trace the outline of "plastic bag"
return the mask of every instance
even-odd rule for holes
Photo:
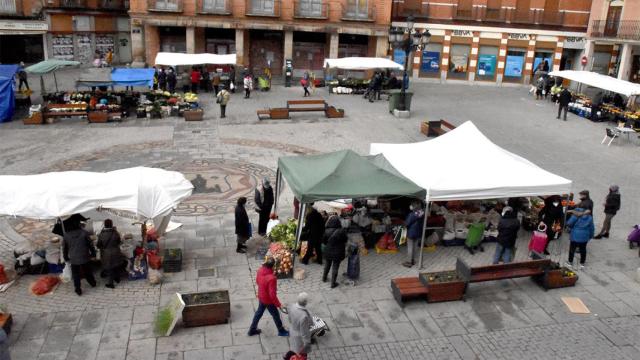
[[[404,245],[407,241],[407,228],[403,226],[400,232],[400,237],[398,243],[400,245]]]
[[[61,275],[60,276],[60,280],[64,283],[71,281],[72,276],[71,272],[71,268],[70,264],[67,263],[64,267]]]

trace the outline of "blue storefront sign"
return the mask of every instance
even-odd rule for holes
[[[553,66],[553,62],[551,54],[550,56],[546,57],[537,57],[534,59],[533,68],[534,72],[537,69],[540,63],[544,63],[545,59],[546,60],[549,66],[549,71],[551,71]]]
[[[393,58],[394,61],[399,64],[404,66],[405,61],[405,57],[406,55],[404,51],[400,49],[394,49]]]
[[[422,55],[421,70],[423,72],[438,72],[440,67],[440,53],[433,51],[423,51]]]
[[[521,77],[523,69],[524,61],[524,56],[516,56],[510,55],[506,57],[505,72],[505,76],[516,77]]]
[[[478,75],[483,76],[493,76],[495,73],[496,63],[497,59],[496,55],[479,55],[478,60],[478,64],[477,71]]]

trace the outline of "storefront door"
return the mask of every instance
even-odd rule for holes
[[[251,32],[250,49],[250,62],[251,70],[256,74],[260,74],[264,72],[264,69],[270,67],[271,73],[273,75],[282,75],[283,62],[283,32],[253,31]]]

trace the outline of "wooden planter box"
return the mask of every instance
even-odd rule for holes
[[[8,313],[0,313],[0,327],[4,330],[7,335],[9,335],[11,330],[12,324],[12,315]]]
[[[543,288],[548,289],[552,289],[575,286],[578,279],[578,275],[573,271],[563,267],[563,268],[554,269],[548,270],[545,274],[535,277],[535,281],[539,283]],[[570,272],[574,275],[570,276],[566,276],[566,272]]]
[[[450,301],[457,301],[463,299],[466,288],[466,282],[461,279],[455,271],[446,271],[442,272],[421,273],[419,276],[421,282],[427,289],[427,299],[428,303]]]
[[[228,323],[230,316],[230,299],[228,290],[219,290],[207,292],[180,294],[185,304],[182,314],[183,323],[185,327],[190,327],[223,324]]]
[[[32,116],[24,118],[23,120],[23,124],[28,125],[39,125],[43,124],[43,116],[42,112],[33,112]]]
[[[107,112],[99,111],[93,111],[88,113],[88,118],[89,122],[94,123],[105,123],[107,122],[109,118],[109,114]]]
[[[289,110],[285,108],[271,108],[270,110],[269,108],[270,114],[270,118],[273,119],[289,119]]]
[[[174,249],[165,249],[163,259],[163,271],[166,273],[173,273],[182,271],[182,250],[178,248]]]
[[[185,121],[202,121],[203,117],[204,111],[184,111],[183,114]]]
[[[344,109],[337,109],[333,106],[330,106],[326,109],[325,114],[327,118],[343,118],[344,116]]]
[[[420,132],[426,136],[429,136],[429,125],[428,121],[422,121],[420,125]]]

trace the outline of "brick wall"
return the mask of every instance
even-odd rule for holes
[[[59,14],[51,14],[51,32],[73,32],[73,24],[71,15]]]
[[[144,29],[145,39],[145,55],[148,63],[153,63],[157,53],[158,53],[160,48],[160,44],[159,35],[157,27],[153,26],[145,25]]]

